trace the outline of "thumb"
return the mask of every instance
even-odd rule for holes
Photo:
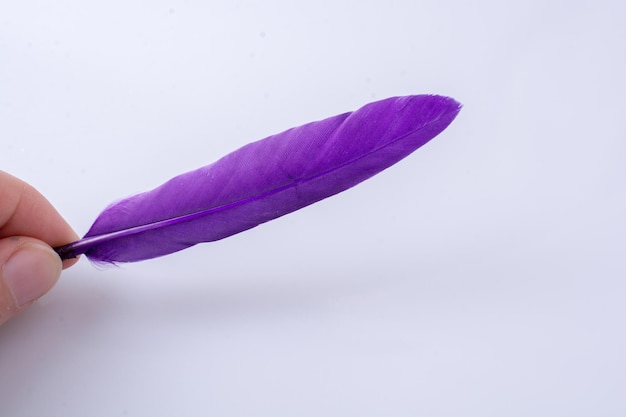
[[[59,278],[62,268],[62,263],[60,258],[49,245],[39,240],[28,237],[8,237],[0,240],[0,325],[30,305],[34,301],[49,291]]]

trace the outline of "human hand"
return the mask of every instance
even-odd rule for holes
[[[49,291],[58,279],[62,270],[74,264],[78,259],[62,261],[52,248],[79,239],[76,234],[55,209],[41,194],[28,184],[0,170],[0,324],[5,322],[29,306],[37,299]]]

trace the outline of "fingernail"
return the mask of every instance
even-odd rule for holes
[[[59,257],[51,248],[35,243],[28,243],[12,254],[3,267],[3,277],[13,296],[17,308],[39,298],[51,288],[59,278],[62,267],[62,263]]]

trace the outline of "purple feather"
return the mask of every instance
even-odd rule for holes
[[[369,104],[355,111],[304,125],[247,145],[205,167],[177,176],[155,189],[114,203],[101,213],[83,239],[56,249],[64,260],[84,253],[89,259],[99,262],[133,262],[170,254],[200,243],[222,239],[299,209],[352,187],[401,160],[433,138],[448,126],[460,111],[460,104],[450,98],[439,96],[420,95],[391,98]]]

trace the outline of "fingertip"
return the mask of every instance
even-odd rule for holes
[[[3,266],[2,277],[12,295],[16,307],[21,307],[39,298],[50,290],[60,277],[62,266],[61,260],[50,247],[42,244],[30,242],[25,244],[17,249],[6,261]]]
[[[63,265],[59,257],[49,245],[35,239],[15,237],[0,240],[0,323],[4,322],[22,310],[49,291],[59,279]]]

